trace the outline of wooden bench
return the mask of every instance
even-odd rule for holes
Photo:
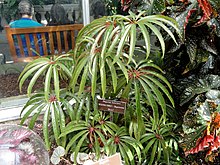
[[[74,48],[75,42],[75,38],[78,32],[83,28],[83,24],[71,24],[73,25],[69,25],[49,26],[45,27],[23,28],[15,28],[5,27],[6,32],[6,36],[8,40],[11,55],[12,55],[14,62],[28,62],[34,59],[40,57],[34,53],[33,54],[33,46],[36,52],[44,56],[57,54],[61,54],[65,53]],[[25,49],[27,54],[25,55],[24,47],[22,41],[27,43],[26,44]],[[30,39],[30,35],[32,35],[32,43],[31,43]],[[39,41],[39,36],[41,37],[40,42]]]

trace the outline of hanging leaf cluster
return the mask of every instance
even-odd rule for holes
[[[184,117],[183,129],[185,134],[184,133],[183,141],[181,144],[185,152],[186,157],[190,154],[195,154],[201,151],[205,151],[206,153],[206,159],[209,161],[213,161],[214,157],[217,156],[215,151],[220,147],[220,136],[219,132],[220,124],[220,111],[219,100],[220,100],[218,96],[219,95],[219,91],[212,91],[207,92],[206,95],[202,95],[202,94],[196,97],[194,101],[194,104],[190,106]]]

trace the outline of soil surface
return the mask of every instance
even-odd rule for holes
[[[16,96],[26,94],[27,88],[30,81],[30,79],[25,81],[23,87],[22,85],[22,90],[20,93],[19,89],[19,85],[18,80],[19,74],[17,73],[14,74],[0,75],[0,98],[3,98],[12,96]],[[43,86],[43,78],[39,78],[39,79],[35,85],[34,86],[32,92],[33,92],[37,89],[41,89]]]
[[[0,98],[4,98],[14,96],[23,95],[27,93],[27,89],[31,78],[27,79],[24,83],[22,87],[22,91],[20,92],[19,88],[19,84],[18,79],[20,74],[18,73],[13,73],[15,74],[0,75]],[[33,88],[32,89],[32,93],[38,91],[42,90],[44,86],[44,81],[43,77],[39,77],[41,78],[38,78]],[[65,81],[60,80],[60,86],[61,88],[65,88],[67,85]]]

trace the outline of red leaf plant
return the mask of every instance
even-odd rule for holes
[[[208,21],[209,19],[210,21],[211,15],[215,13],[213,9],[208,0],[197,0],[200,8],[201,8],[203,12],[203,14],[202,18],[194,25],[197,26],[203,23],[204,22]]]
[[[213,160],[213,155],[212,157],[213,151],[216,151],[220,146],[220,136],[218,135],[218,131],[220,127],[220,113],[216,112],[212,114],[212,117],[211,122],[208,122],[207,127],[207,128],[204,132],[201,138],[197,139],[196,146],[185,152],[185,154],[186,156],[190,154],[194,154],[200,152],[198,151],[202,151],[207,150],[206,155],[206,157],[209,157],[209,160]]]
[[[199,7],[200,9],[201,7],[202,13],[201,19],[198,22],[194,24],[194,27],[199,26],[203,23],[209,21],[213,15],[215,17],[217,16],[216,12],[212,7],[208,0],[197,0]],[[191,9],[190,9],[187,14],[187,17],[185,19],[184,29],[186,29],[187,23],[188,25],[189,20],[193,13],[194,13],[199,10],[195,8]],[[184,2],[186,1],[181,1]]]
[[[121,4],[123,9],[123,11],[126,11],[129,7],[130,2],[131,4],[131,0],[121,0]]]

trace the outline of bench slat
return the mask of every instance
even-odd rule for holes
[[[75,38],[74,31],[71,31],[71,40],[72,46],[71,44],[73,50],[74,48]]]
[[[57,42],[58,52],[59,54],[62,53],[61,42],[60,32],[56,32],[56,38],[57,36],[56,40],[57,38]]]
[[[75,35],[73,34],[77,34],[83,27],[84,26],[81,24],[71,24],[73,25],[69,25],[51,26],[45,27],[23,28],[15,28],[5,27],[6,33],[6,37],[7,37],[10,49],[10,52],[13,58],[14,62],[24,62],[29,61],[32,59],[40,57],[38,56],[34,56],[34,54],[36,54],[31,51],[31,47],[35,49],[35,51],[42,55],[42,51],[41,50],[43,46],[43,49],[44,55],[52,55],[56,53],[54,52],[58,52],[58,54],[65,53],[69,51],[69,49],[73,49],[75,44]],[[28,56],[24,56],[24,50],[22,42],[21,35],[24,35],[25,37],[28,52]],[[20,53],[20,55],[16,54],[15,41],[19,47]],[[33,38],[31,40],[29,34],[33,34]],[[13,39],[13,35],[17,37],[16,41]],[[41,36],[41,40],[39,43],[39,33]],[[34,47],[31,44],[31,42],[34,42]],[[71,36],[71,41],[69,41],[70,39]]]
[[[20,52],[21,57],[24,57],[25,55],[23,46],[22,42],[21,35],[15,35],[17,39]]]
[[[25,34],[25,38],[27,46],[27,48],[29,56],[32,56],[33,54],[31,50],[31,42],[30,41],[29,34]]]
[[[49,38],[50,50],[51,54],[54,55],[55,53],[54,46],[53,33],[51,32],[48,33]]]
[[[10,32],[10,28],[5,28],[6,32],[6,37],[7,37],[10,50],[11,54],[13,59],[16,60],[17,59],[16,50],[14,44],[13,36],[12,36]]]
[[[33,34],[35,49],[35,51],[39,54],[40,54],[40,50],[37,37],[37,34],[35,34],[37,33]]]
[[[41,36],[43,45],[43,49],[44,55],[48,55],[48,53],[47,46],[45,33],[41,33]]]
[[[68,52],[69,48],[68,41],[68,39],[67,36],[68,38],[67,34],[68,36],[67,31],[65,31],[63,32],[64,38],[64,42],[65,48],[65,52]]]

